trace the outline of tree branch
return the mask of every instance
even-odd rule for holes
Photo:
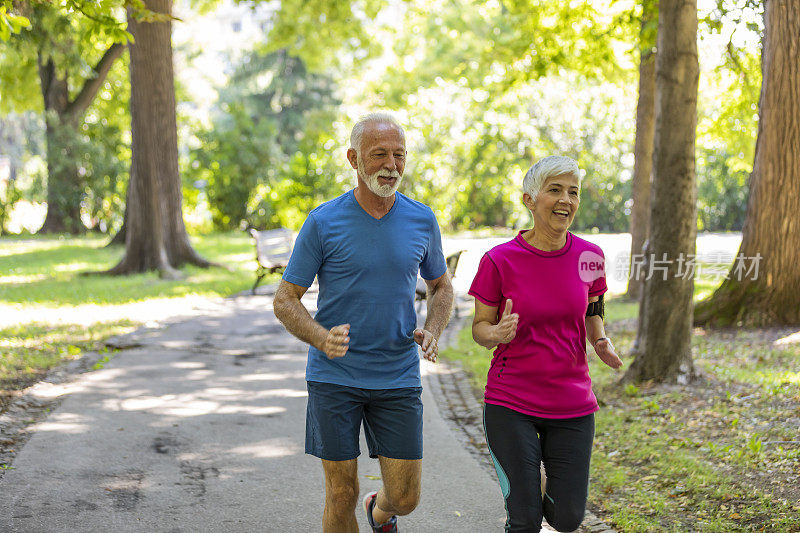
[[[739,60],[733,45],[732,41],[729,41],[726,46],[726,51],[729,58],[734,65],[735,69],[740,73],[746,86],[749,88],[750,86],[750,81],[746,70]]]
[[[100,88],[104,82],[115,60],[121,56],[125,49],[125,46],[119,43],[114,43],[105,53],[94,68],[96,74],[93,78],[87,79],[79,93],[72,102],[70,102],[66,110],[66,115],[72,118],[80,117],[91,104]]]

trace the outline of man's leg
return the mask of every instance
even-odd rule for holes
[[[373,517],[377,525],[387,522],[394,514],[400,516],[410,514],[417,506],[420,498],[421,466],[422,460],[410,460],[394,459],[380,456],[379,460],[383,482],[383,486],[378,493],[375,507],[373,509]]]
[[[305,452],[321,459],[325,476],[325,506],[323,516],[323,532],[328,533],[357,533],[355,514],[359,490],[357,472],[357,458],[360,452],[358,441],[364,401],[366,397],[362,389],[309,381],[307,385],[309,394],[307,407]]]
[[[323,533],[358,533],[358,527],[355,514],[359,491],[357,472],[357,459],[341,461],[334,461],[322,460],[325,477],[325,506],[323,516]]]

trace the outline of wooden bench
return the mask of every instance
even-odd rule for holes
[[[258,266],[256,272],[257,278],[252,289],[252,294],[255,294],[256,288],[264,277],[269,273],[274,273],[284,270],[287,265],[292,252],[293,242],[293,232],[286,228],[282,228],[260,231],[252,228],[248,231],[255,241],[256,251],[256,257]]]
[[[456,271],[460,256],[466,250],[460,250],[452,254],[451,254],[446,257],[447,270],[451,279],[455,277]],[[421,306],[421,302],[427,298],[427,285],[424,279],[418,276],[415,293],[415,303],[419,302],[417,309],[419,312],[419,306]],[[454,306],[455,317],[458,317],[458,307]]]

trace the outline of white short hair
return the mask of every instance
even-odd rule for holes
[[[392,114],[385,112],[373,112],[363,116],[356,122],[351,131],[350,138],[350,147],[360,153],[361,140],[366,124],[371,123],[386,123],[391,124],[397,127],[404,139],[406,137],[402,127]]]
[[[541,188],[547,179],[554,176],[565,175],[573,175],[578,181],[578,186],[580,189],[581,181],[581,177],[579,167],[576,161],[571,158],[564,156],[547,156],[540,160],[529,169],[526,173],[523,180],[523,192],[528,194],[535,200]]]

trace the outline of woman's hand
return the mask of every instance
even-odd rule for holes
[[[622,361],[616,353],[613,345],[609,339],[604,337],[595,342],[594,347],[595,351],[598,356],[605,364],[614,369],[618,369],[622,367],[623,363]]]
[[[497,343],[504,344],[510,343],[515,338],[518,325],[519,315],[511,312],[512,308],[512,300],[508,299],[500,320],[494,327],[494,339]]]

